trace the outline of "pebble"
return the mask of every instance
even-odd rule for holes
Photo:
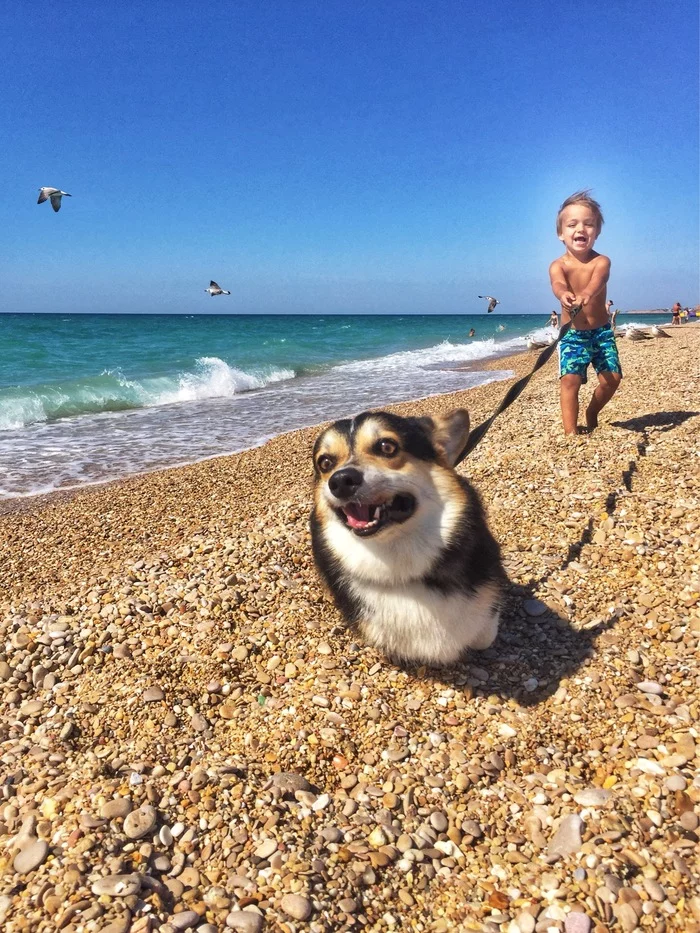
[[[664,688],[659,683],[652,681],[643,681],[636,684],[638,690],[648,694],[660,695],[664,693]]]
[[[472,819],[468,819],[462,822],[462,829],[465,834],[478,839],[483,835],[482,829],[478,822]]]
[[[523,606],[524,609],[527,614],[532,617],[538,617],[544,614],[548,609],[547,605],[538,599],[529,599],[524,601]]]
[[[155,685],[146,689],[143,694],[143,700],[148,703],[162,700],[165,698],[165,694],[160,686]]]
[[[297,791],[312,791],[313,789],[307,779],[301,775],[290,772],[278,772],[271,776],[269,783],[276,790],[285,794],[293,794]]]
[[[196,926],[201,919],[199,914],[193,910],[185,910],[181,912],[174,914],[169,921],[170,925],[176,930],[181,931],[186,930],[187,928]]]
[[[120,797],[109,800],[102,805],[99,812],[100,818],[109,820],[117,818],[124,818],[132,811],[132,803],[130,798],[126,797]]]
[[[278,842],[273,839],[266,839],[259,844],[254,851],[254,854],[261,859],[267,859],[278,850]]]
[[[573,911],[565,917],[564,925],[565,933],[589,933],[592,925],[592,921],[586,914],[579,911]]]
[[[667,790],[672,791],[681,791],[685,790],[687,783],[686,779],[681,775],[671,775],[664,782]]]
[[[226,926],[242,933],[259,933],[263,928],[264,921],[261,915],[252,911],[240,910],[234,910],[229,913],[226,918]]]
[[[146,835],[155,827],[157,816],[155,809],[149,805],[145,804],[138,808],[128,813],[124,821],[124,832],[128,838],[136,840],[141,838]]]
[[[601,806],[607,802],[611,796],[611,791],[600,787],[590,787],[577,792],[574,796],[574,801],[582,806],[591,807]]]
[[[312,904],[310,900],[302,895],[294,894],[286,894],[282,899],[280,903],[281,909],[292,918],[300,921],[304,921],[308,919],[312,912]]]
[[[520,933],[534,933],[536,926],[536,919],[532,914],[526,911],[523,911],[516,917],[515,922]]]
[[[546,854],[548,861],[553,861],[573,854],[579,850],[582,844],[581,831],[584,823],[578,814],[569,814],[562,819],[548,846]]]
[[[433,811],[430,815],[430,824],[436,831],[441,833],[446,831],[448,827],[448,820],[445,814],[440,811]]]
[[[636,912],[629,903],[619,903],[614,905],[614,912],[622,930],[626,933],[634,933],[638,928],[639,924],[639,920]]]
[[[49,846],[45,840],[31,837],[25,841],[20,850],[16,855],[13,861],[13,866],[15,871],[21,874],[25,874],[34,870],[40,866],[45,860],[49,851]]]
[[[137,873],[132,873],[128,874],[120,874],[110,875],[99,879],[93,883],[91,889],[94,894],[98,896],[105,894],[112,896],[125,897],[136,894],[140,891],[142,883],[142,876]]]
[[[698,814],[691,810],[689,810],[684,812],[680,815],[679,822],[682,828],[687,831],[692,831],[696,830],[700,822]]]

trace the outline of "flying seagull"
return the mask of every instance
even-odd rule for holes
[[[498,304],[500,304],[499,300],[493,297],[489,296],[483,296],[479,295],[478,298],[488,300],[489,304],[488,303],[487,313],[493,312]]]
[[[69,193],[53,187],[41,187],[39,190],[40,194],[37,203],[40,204],[50,199],[53,209],[56,213],[60,210],[63,196],[72,196]]]
[[[212,280],[209,287],[205,291],[212,297],[220,295],[230,295],[231,292],[223,289],[214,281]]]

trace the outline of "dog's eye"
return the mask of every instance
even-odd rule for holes
[[[389,457],[394,456],[398,450],[398,444],[394,441],[390,439],[383,439],[378,442],[378,452],[383,455]]]
[[[317,459],[317,464],[319,471],[323,473],[327,472],[332,469],[335,463],[335,459],[329,455],[322,455]]]

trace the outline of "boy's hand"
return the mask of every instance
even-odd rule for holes
[[[566,292],[561,295],[560,300],[562,306],[565,310],[569,311],[572,306],[576,303],[576,296],[570,292]]]

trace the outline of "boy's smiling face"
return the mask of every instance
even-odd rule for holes
[[[570,254],[582,258],[586,256],[592,249],[599,233],[597,219],[593,211],[585,203],[568,205],[561,213],[560,217],[561,231],[559,238],[565,245]]]

